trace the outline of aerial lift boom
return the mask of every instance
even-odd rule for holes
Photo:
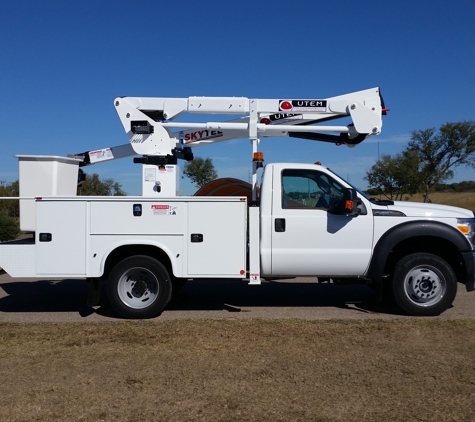
[[[129,139],[129,144],[72,155],[82,159],[81,166],[136,155],[142,156],[134,158],[134,162],[162,166],[176,164],[178,159],[193,160],[192,148],[238,138],[249,138],[252,144],[253,156],[257,151],[257,146],[261,138],[286,136],[347,145],[351,147],[357,145],[369,136],[379,134],[382,126],[382,116],[386,110],[378,87],[352,93],[324,99],[250,99],[243,97],[199,97],[177,98],[119,97],[114,100],[114,105]],[[238,115],[243,117],[230,120],[198,123],[194,122],[183,122],[176,119],[185,114],[209,114],[225,116]],[[346,117],[351,118],[352,122],[346,126],[318,125],[322,123]],[[253,199],[255,200],[257,179],[256,170],[261,164],[254,158],[253,173]]]
[[[251,99],[240,97],[200,97],[178,98],[120,97],[114,100],[114,105],[129,139],[129,144],[74,155],[84,157],[84,165],[129,156],[155,157],[143,161],[157,161],[163,164],[175,164],[177,158],[191,159],[189,148],[240,138],[256,139],[260,138],[289,136],[353,146],[360,143],[368,136],[381,133],[382,115],[386,112],[378,87],[330,98],[315,100],[287,100]],[[236,115],[245,115],[230,121],[201,123],[174,121],[184,113],[195,114]],[[350,116],[352,123],[346,126],[319,126],[315,124]],[[329,135],[328,131],[339,135]]]

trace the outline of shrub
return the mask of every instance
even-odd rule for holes
[[[0,213],[0,242],[17,239],[16,238],[20,232],[18,223],[15,218],[9,216],[4,213]]]

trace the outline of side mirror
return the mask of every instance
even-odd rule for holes
[[[359,210],[357,209],[358,201],[356,190],[351,188],[344,188],[342,198],[341,200],[337,200],[334,205],[334,214],[343,215],[359,215]]]

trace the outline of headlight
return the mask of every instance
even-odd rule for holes
[[[475,219],[457,219],[457,228],[464,234],[471,244],[472,245],[472,249],[475,249]]]

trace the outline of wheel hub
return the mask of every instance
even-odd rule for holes
[[[438,273],[436,269],[429,266],[419,266],[412,269],[407,275],[405,281],[405,290],[408,297],[413,302],[419,305],[428,306],[435,304],[444,296],[446,288],[442,281],[444,279]]]
[[[430,277],[425,278],[424,276],[419,279],[415,281],[417,287],[423,295],[424,294],[429,294],[434,290],[436,282],[435,280],[431,280]]]
[[[132,293],[135,297],[139,297],[143,296],[148,289],[147,283],[143,280],[138,280],[133,283],[132,292]]]

